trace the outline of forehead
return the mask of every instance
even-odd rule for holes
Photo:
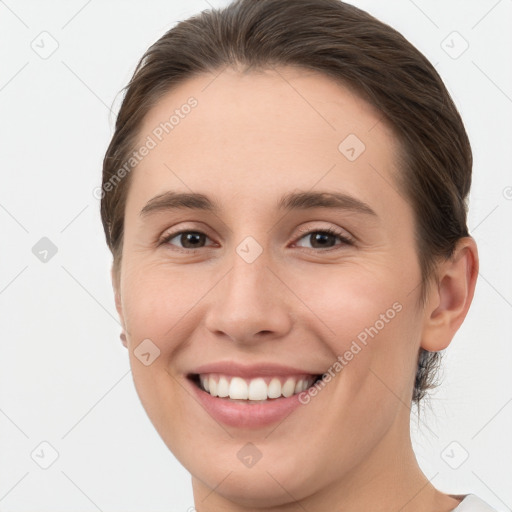
[[[397,171],[396,165],[398,144],[392,130],[383,120],[380,112],[346,87],[315,71],[291,67],[243,72],[229,68],[210,74],[201,74],[185,81],[164,95],[146,115],[139,134],[138,148],[150,141],[151,148],[138,164],[131,181],[141,201],[170,189],[210,191],[213,196],[246,197],[260,202],[275,191],[279,195],[294,188],[307,189],[318,186],[356,195],[383,208],[391,196],[399,200],[393,176]]]

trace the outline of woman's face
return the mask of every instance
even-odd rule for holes
[[[136,148],[143,157],[132,173],[126,207],[124,241],[117,303],[126,331],[135,386],[146,411],[166,445],[192,474],[195,492],[216,501],[221,496],[254,506],[284,503],[314,494],[320,489],[364,473],[367,481],[382,473],[409,443],[409,408],[424,320],[418,305],[421,276],[414,244],[413,210],[396,185],[398,147],[394,135],[371,106],[325,76],[303,70],[284,68],[275,71],[241,73],[228,68],[219,74],[196,76],[163,97],[146,116]],[[212,396],[198,386],[202,385],[239,399]],[[330,375],[305,392],[301,392],[317,375]],[[200,194],[206,198],[182,200],[170,194]],[[280,398],[261,400],[269,394]]]

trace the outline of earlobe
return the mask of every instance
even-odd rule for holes
[[[426,350],[435,352],[447,348],[466,316],[472,301],[477,280],[479,264],[477,247],[473,237],[464,237],[458,241],[453,256],[449,259],[440,264],[437,285],[432,287],[425,311],[425,322],[421,345]]]

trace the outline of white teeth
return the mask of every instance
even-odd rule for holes
[[[274,399],[282,396],[288,397],[306,390],[313,384],[315,378],[311,376],[307,377],[289,377],[285,379],[276,377],[263,379],[265,378],[244,379],[240,377],[231,377],[224,375],[214,374],[200,375],[201,387],[212,396],[237,400],[264,401],[268,399]]]
[[[221,376],[218,383],[217,389],[217,393],[219,397],[227,397],[229,394],[229,383],[227,379],[225,377]]]
[[[210,390],[209,391],[212,396],[217,396],[217,381],[213,379],[210,379],[209,382],[209,386]]]
[[[232,399],[244,399],[244,400],[248,399],[248,386],[245,380],[239,377],[232,377],[229,387],[229,397]]]
[[[207,376],[201,376],[201,382],[204,389],[209,392],[209,380]]]
[[[250,381],[248,393],[248,398],[251,400],[267,400],[267,386],[263,378],[258,378]]]
[[[288,378],[282,388],[282,394],[286,397],[292,396],[294,394],[295,386],[295,379],[293,378]]]
[[[281,384],[279,380],[280,379],[274,378],[270,381],[268,388],[268,397],[271,398],[277,398],[281,396]]]

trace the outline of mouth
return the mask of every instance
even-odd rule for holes
[[[198,388],[212,397],[223,399],[230,402],[240,402],[250,404],[263,404],[284,398],[288,398],[307,390],[322,378],[322,374],[314,375],[309,374],[288,376],[278,375],[272,376],[268,375],[254,378],[244,378],[239,376],[217,373],[192,373],[186,377]]]
[[[316,401],[311,407],[302,407],[310,402],[310,395],[317,395],[317,390],[312,389],[325,374],[316,374],[303,363],[296,366],[283,365],[270,361],[262,361],[245,364],[235,359],[207,363],[189,370],[185,375],[188,385],[202,407],[213,419],[228,426],[245,429],[258,429],[281,423],[294,412],[305,419],[313,412],[318,414],[323,405]],[[198,409],[197,421],[202,421],[202,411]]]

